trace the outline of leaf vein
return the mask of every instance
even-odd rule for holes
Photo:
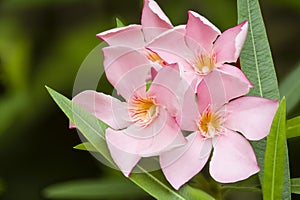
[[[249,27],[251,38],[251,40],[253,48],[253,52],[255,63],[256,70],[257,74],[257,78],[259,90],[260,96],[263,97],[263,94],[261,81],[259,69],[258,60],[256,53],[255,39],[254,37],[252,23],[253,25],[252,20],[251,12],[250,8],[250,4],[249,0],[247,0],[248,17],[249,21],[249,25],[250,29]]]

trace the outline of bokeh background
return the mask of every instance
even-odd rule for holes
[[[119,174],[107,168],[92,157],[89,153],[72,148],[81,142],[75,130],[68,129],[68,120],[51,99],[44,86],[48,85],[71,99],[74,81],[79,67],[89,52],[101,42],[95,34],[116,26],[115,19],[117,17],[127,24],[140,23],[142,0],[8,0],[0,0],[0,199],[11,200],[36,200],[47,199],[44,190],[47,186],[63,182],[81,179],[102,178],[110,174],[117,177]],[[300,0],[262,0],[261,6],[280,84],[300,64]],[[175,25],[185,23],[187,19],[187,10],[197,11],[209,19],[222,30],[226,29],[237,24],[236,0],[187,0],[183,1],[169,0],[156,0]],[[290,150],[291,172],[291,177],[300,177],[300,163],[298,157],[300,150],[300,140],[296,138],[288,141]],[[294,106],[289,111],[289,118],[300,114],[300,106]],[[138,199],[151,199],[152,198],[139,192]],[[242,194],[238,194],[236,198],[240,198]]]

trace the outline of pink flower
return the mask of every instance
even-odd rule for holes
[[[213,71],[211,76],[204,78],[199,85],[197,92],[197,103],[192,99],[193,91],[190,91],[183,102],[182,115],[178,120],[180,125],[183,130],[192,131],[187,137],[188,143],[183,146],[164,153],[160,155],[160,161],[162,169],[167,179],[176,190],[192,178],[195,175],[200,172],[208,160],[213,149],[212,156],[210,162],[209,171],[212,177],[217,181],[223,183],[233,182],[245,179],[259,171],[259,169],[254,152],[250,144],[245,138],[252,140],[259,140],[265,137],[269,132],[273,118],[278,106],[278,102],[273,100],[257,97],[241,97],[226,103],[224,96],[226,90],[222,90],[222,79],[219,79],[221,72],[217,71]]]
[[[232,94],[228,95],[228,100],[242,95],[239,92],[244,94],[249,92],[249,88],[253,86],[252,84],[240,70],[229,64],[236,62],[238,58],[246,37],[248,28],[248,23],[245,21],[237,26],[227,30],[221,34],[219,30],[204,17],[192,11],[188,11],[189,16],[187,24],[184,31],[182,31],[182,27],[176,27],[160,35],[147,45],[148,48],[155,52],[168,63],[181,63],[183,75],[196,91],[197,85],[200,83],[204,76],[208,76],[213,71],[219,71],[221,77],[228,87],[224,89],[229,89],[233,86],[239,88]]]
[[[177,94],[180,90],[182,81],[176,68],[166,67],[159,71],[148,90],[146,92],[146,84],[145,80],[152,66],[146,64],[130,70],[121,77],[115,85],[119,93],[127,101],[124,102],[105,94],[92,91],[84,91],[73,98],[73,102],[81,106],[111,127],[106,130],[106,141],[112,157],[115,162],[125,176],[129,176],[133,168],[139,161],[143,157],[148,157],[158,155],[165,151],[185,144],[186,140],[176,122],[175,117],[180,112],[179,101]],[[143,56],[135,53],[136,59]]]
[[[141,25],[131,25],[119,28],[116,28],[97,34],[97,37],[103,40],[107,43],[112,46],[116,45],[119,46],[127,46],[137,48],[141,48],[145,46],[151,40],[165,31],[173,27],[169,19],[154,0],[144,0],[144,5],[142,13],[141,21]]]
[[[103,49],[104,57],[110,60],[114,60],[118,57],[120,57],[120,47],[129,47],[140,52],[142,54],[147,58],[149,63],[151,63],[156,71],[169,64],[163,60],[158,54],[144,47],[156,37],[166,31],[173,28],[173,26],[168,18],[154,0],[144,0],[144,5],[142,13],[141,21],[141,25],[131,25],[124,27],[120,28],[116,28],[97,34],[97,37],[105,41],[105,42],[111,46]],[[106,70],[110,70],[106,64],[104,62],[104,66]],[[127,55],[122,54],[123,57]],[[134,63],[133,66],[137,66]],[[113,80],[111,84],[114,84]],[[108,76],[108,80],[110,80]]]

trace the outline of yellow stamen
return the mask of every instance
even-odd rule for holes
[[[148,49],[145,50],[145,55],[147,56],[148,60],[149,60],[154,63],[157,63],[162,66],[166,66],[167,64],[167,62],[162,59],[158,54]]]
[[[222,124],[223,124],[221,116],[215,113],[213,113],[209,110],[206,110],[201,117],[201,118],[199,122],[199,128],[204,138],[212,138],[216,135],[220,135],[219,134],[222,129]]]
[[[135,96],[131,99],[130,103],[130,107],[129,109],[131,116],[132,121],[142,126],[148,126],[158,115],[158,107],[155,103],[153,99],[148,97],[144,98],[137,96]]]
[[[211,71],[212,71],[215,66],[215,60],[214,56],[199,55],[195,60],[193,64],[194,68],[195,68],[196,72],[202,75],[206,75],[207,74]]]

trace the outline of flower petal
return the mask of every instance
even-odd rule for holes
[[[182,83],[183,85],[183,80],[181,79],[179,70],[177,64],[172,64],[175,66],[167,66],[159,70],[148,91],[147,94],[152,97],[155,98],[156,103],[161,106],[166,107],[168,111],[172,116],[176,116],[178,113],[180,109],[180,100],[181,96],[179,96],[184,88],[183,89]]]
[[[221,72],[226,73],[227,73],[227,74],[232,76],[238,79],[245,84],[247,84],[249,88],[252,88],[254,86],[253,84],[246,76],[242,71],[241,69],[232,65],[226,64],[224,64],[219,67],[215,69]]]
[[[173,27],[169,19],[154,0],[144,0],[144,5],[142,13],[141,23],[143,28],[143,32],[145,37],[145,40],[148,42],[163,32]]]
[[[126,46],[135,48],[139,48],[144,47],[146,43],[145,44],[144,36],[142,30],[142,26],[140,25],[130,25],[128,26],[119,28],[115,28],[98,34],[96,36],[104,41],[108,44],[112,46],[114,45],[121,46]]]
[[[126,74],[130,72],[131,73],[137,72],[138,73],[142,73],[137,71],[140,71],[138,70],[134,70],[134,69],[142,66],[143,67],[149,68],[150,71],[151,66],[147,66],[151,63],[150,62],[144,54],[134,49],[129,47],[115,46],[111,46],[102,49],[104,56],[104,66],[107,78],[114,87],[116,87],[117,83],[123,79]],[[146,72],[142,74],[138,74],[140,75],[138,79],[136,80],[144,82],[147,77],[144,76],[148,76]],[[133,78],[136,79],[136,77]]]
[[[211,105],[214,111],[216,111],[226,103],[233,99],[244,95],[248,93],[250,89],[253,85],[246,77],[241,70],[233,66],[229,65],[222,65],[222,66],[214,70],[205,76],[199,84],[197,90],[198,98],[199,112],[202,113],[206,109],[208,105]]]
[[[222,65],[221,67],[216,69],[220,74],[222,82],[223,82],[222,86],[224,90],[225,98],[225,102],[227,102],[233,99],[244,95],[248,93],[251,87],[252,89],[253,85],[240,69],[236,67],[229,65]]]
[[[179,63],[186,64],[188,61],[193,59],[193,54],[191,50],[186,46],[186,43],[184,38],[185,30],[185,26],[181,25],[181,26],[174,27],[174,28],[170,30],[165,32],[156,38],[146,46],[148,48],[155,52],[164,60],[168,63]]]
[[[277,101],[264,98],[246,96],[248,97],[242,97],[232,101],[227,104],[225,108],[228,114],[225,123],[227,128],[232,130],[241,132],[247,139],[252,140],[259,140],[263,138],[268,135],[272,122],[273,118],[278,107],[278,103]]]
[[[127,127],[131,124],[130,119],[128,113],[128,107],[127,103],[119,101],[119,100],[108,95],[90,90],[87,90],[80,93],[73,98],[72,101],[80,106],[110,126],[115,129],[121,129]]]
[[[167,111],[162,107],[164,106],[159,106],[156,111],[158,116],[147,126],[142,126],[139,124],[135,123],[131,125],[126,129],[123,130],[124,134],[125,134],[136,139],[140,139],[143,140],[147,139],[151,140],[154,137],[158,135],[162,131],[165,126],[167,122],[169,117],[167,116],[169,115]]]
[[[176,120],[179,125],[181,129],[188,131],[194,131],[198,130],[198,122],[200,115],[198,111],[198,107],[196,101],[196,96],[194,90],[194,89],[189,83],[183,82],[182,87],[182,89],[178,90],[182,92],[177,94],[180,98],[179,97],[181,110],[176,117]]]
[[[116,131],[109,128],[106,131],[106,139],[109,150],[112,157],[114,161],[119,168],[126,177],[130,177],[129,176],[134,167],[139,161],[142,158],[136,154],[131,154],[126,152],[121,149],[110,143],[110,139],[111,135],[114,135]]]
[[[159,71],[152,84],[148,92],[148,95],[155,97],[156,102],[166,108],[171,115],[175,117],[178,123],[183,130],[193,131],[197,130],[197,124],[196,120],[198,119],[199,115],[196,104],[194,91],[186,81],[185,79],[181,78],[177,63],[173,66],[169,66],[165,67]]]
[[[190,135],[187,138],[188,141],[186,145],[161,154],[160,157],[160,161],[163,172],[170,184],[176,189],[178,189],[185,183],[202,170],[207,161],[209,157],[212,146],[210,140],[203,140],[198,133],[199,132],[195,132]]]
[[[236,62],[239,56],[248,32],[248,23],[249,22],[245,21],[243,22],[237,26],[229,29],[222,33],[222,35],[217,39],[213,48],[216,55],[217,64],[218,63],[222,64],[226,62],[230,63],[232,62]]]
[[[221,34],[221,33],[218,28],[217,28],[210,22],[205,18],[197,13],[189,10],[188,14],[189,16],[188,21],[186,27],[186,33],[185,37],[187,44],[189,48],[200,54],[204,51],[205,53],[210,54],[213,46],[213,42],[216,40],[217,36]]]
[[[230,130],[226,130],[224,135],[219,136],[217,143],[215,144],[212,158],[210,162],[210,166],[209,170],[212,177],[217,181],[223,183],[229,183],[238,181],[243,180],[258,172],[260,170],[257,163],[256,159],[255,154],[249,142],[243,137],[239,134]]]
[[[200,113],[201,113],[210,105],[213,111],[217,111],[220,108],[227,102],[226,95],[226,85],[224,85],[221,73],[215,70],[214,70],[202,78],[202,80],[199,84],[197,90],[198,108]]]
[[[140,129],[140,131],[135,133],[129,133],[129,131],[135,131],[132,126],[129,130],[122,130],[117,132],[115,131],[110,133],[107,138],[111,144],[124,151],[131,154],[136,154],[145,157],[159,155],[160,153],[185,144],[186,141],[180,130],[180,129],[173,118],[167,115],[167,121],[163,124],[159,124],[158,119],[154,121],[152,126],[148,128]],[[151,134],[154,136],[143,138],[145,134]],[[137,137],[139,133],[141,137]]]

